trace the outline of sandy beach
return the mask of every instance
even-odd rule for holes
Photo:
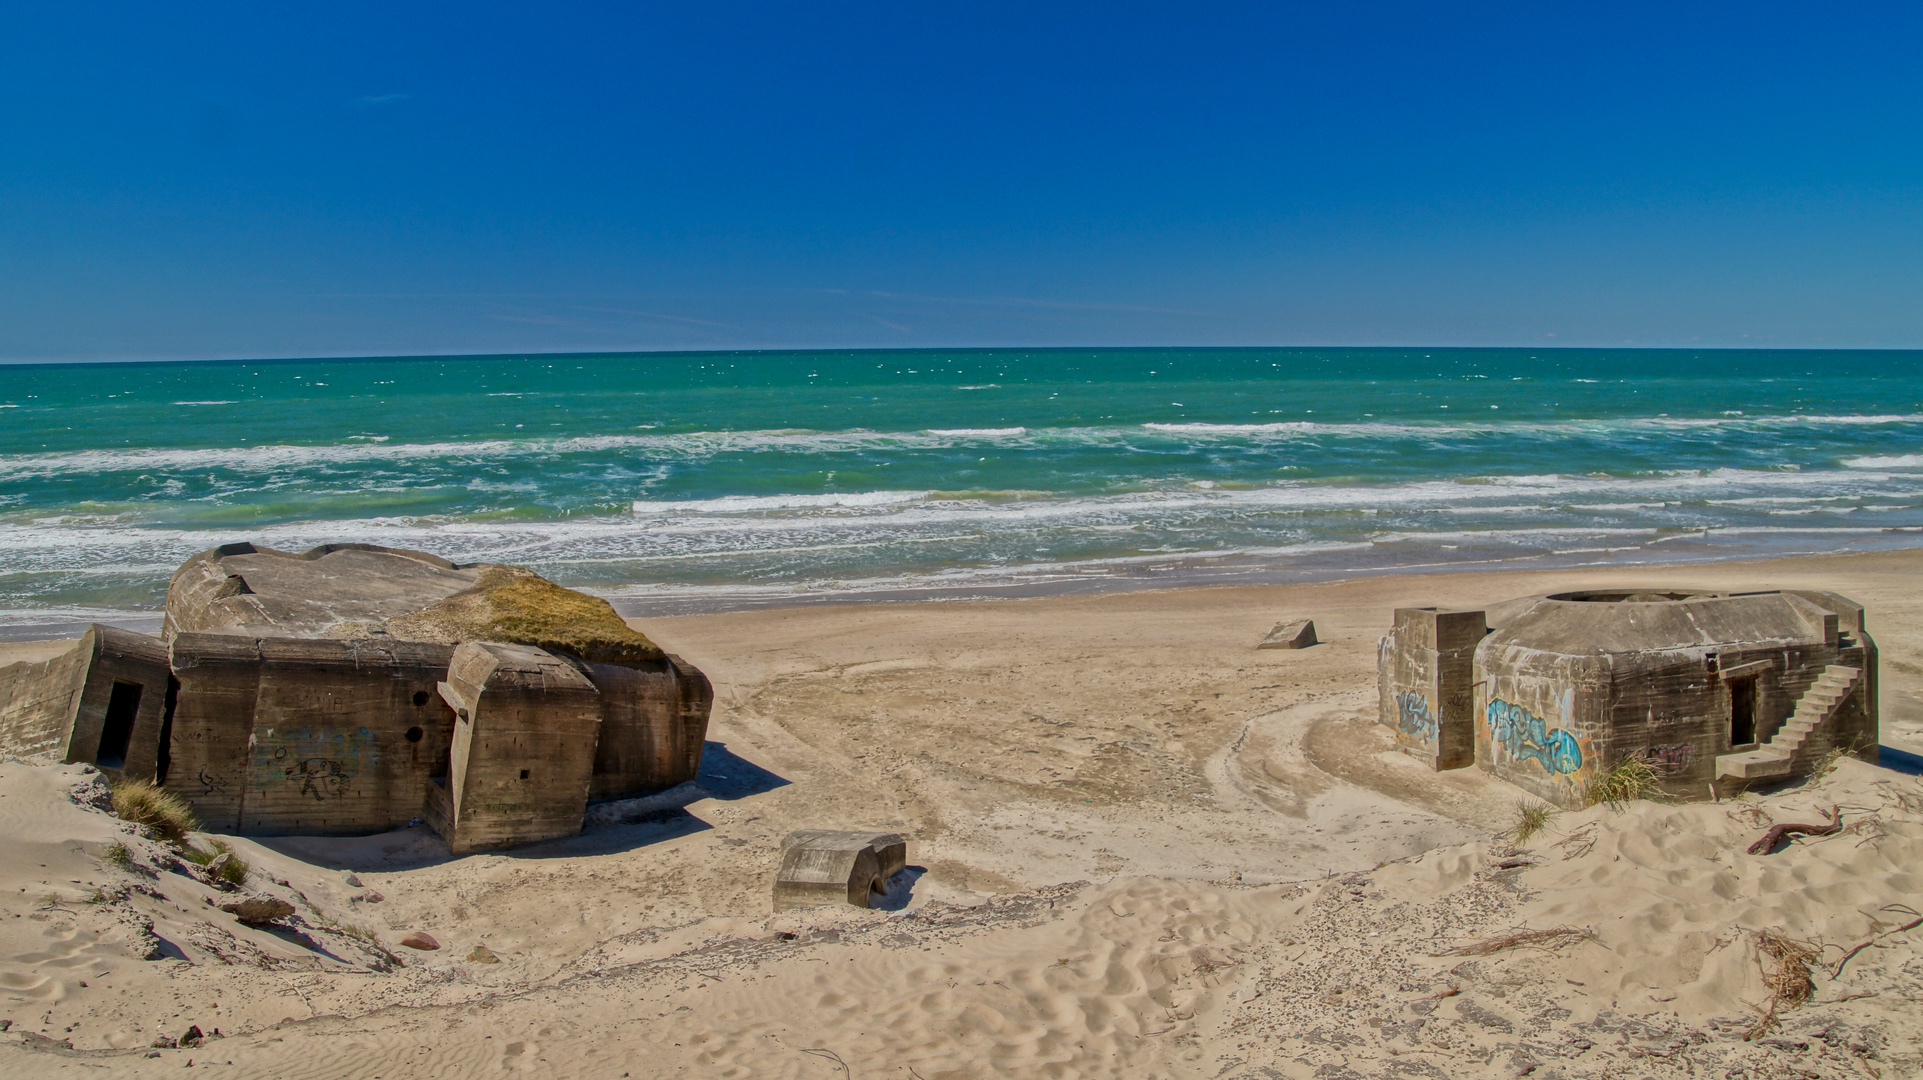
[[[188,1062],[236,1076],[995,1077],[1903,1076],[1923,1071],[1923,928],[1900,933],[1923,886],[1923,592],[1923,550],[1582,571],[1404,574],[1307,585],[1175,589],[1019,600],[836,605],[650,619],[636,625],[711,676],[717,697],[698,784],[604,814],[582,837],[452,860],[425,826],[364,838],[231,839],[262,887],[297,906],[296,930],[249,930],[207,903],[216,894],[97,806],[99,782],[86,766],[0,764],[0,1062],[7,1076],[177,1073]],[[1375,647],[1397,605],[1477,606],[1546,590],[1622,586],[1825,588],[1864,603],[1881,658],[1882,767],[1846,760],[1819,782],[1726,801],[1565,812],[1520,846],[1505,839],[1522,793],[1473,769],[1437,774],[1396,753],[1376,720]],[[879,909],[772,914],[769,888],[780,837],[798,827],[896,830],[910,839],[911,882]],[[1758,1028],[1770,997],[1753,934],[1769,927],[1820,947],[1814,999]],[[1744,852],[1769,821],[1808,821],[1835,804],[1850,828],[1764,857]],[[1567,941],[1476,956],[1450,952],[1515,930],[1574,928]],[[1256,651],[1265,631],[1287,618],[1312,618],[1324,644],[1302,651]],[[0,646],[0,663],[52,655],[59,642]],[[209,1036],[197,1046],[152,1049],[192,1026]],[[399,947],[411,930],[439,940],[432,953]],[[114,842],[131,852],[124,870],[102,860]]]

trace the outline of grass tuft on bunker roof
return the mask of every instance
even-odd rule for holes
[[[590,662],[621,663],[659,660],[665,653],[648,638],[625,623],[606,600],[568,589],[518,567],[486,566],[475,586],[422,610],[387,620],[388,632],[402,638],[452,644],[467,641],[487,641],[526,645],[573,655]]]

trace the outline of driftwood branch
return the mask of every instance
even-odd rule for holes
[[[1820,825],[1800,823],[1782,823],[1771,826],[1759,840],[1748,847],[1748,854],[1763,855],[1771,853],[1779,842],[1792,834],[1800,834],[1812,836],[1826,836],[1841,832],[1840,810],[1833,805],[1828,815],[1831,819],[1830,824]]]
[[[845,1078],[852,1078],[852,1073],[846,1063],[833,1050],[825,1048],[803,1048],[801,1052],[831,1060],[840,1067]]]
[[[1832,980],[1839,977],[1844,966],[1859,953],[1883,938],[1896,934],[1906,932],[1923,924],[1923,915],[1889,930],[1878,933],[1849,949],[1842,958],[1838,960],[1831,970]]]
[[[1438,957],[1447,956],[1483,956],[1518,947],[1538,947],[1553,950],[1568,944],[1599,940],[1592,930],[1568,926],[1564,926],[1545,930],[1520,931],[1430,955]]]

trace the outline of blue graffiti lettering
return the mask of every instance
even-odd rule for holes
[[[1427,741],[1433,741],[1436,737],[1437,723],[1427,699],[1422,695],[1412,692],[1399,692],[1395,696],[1399,711],[1399,729],[1402,733]]]
[[[1500,745],[1514,758],[1534,758],[1551,774],[1573,774],[1581,768],[1583,755],[1574,737],[1562,729],[1548,729],[1545,721],[1520,706],[1497,699],[1490,702],[1485,712],[1494,742]]]

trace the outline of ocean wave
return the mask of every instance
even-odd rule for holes
[[[1923,468],[1923,453],[1891,456],[1867,456],[1844,459],[1842,463],[1846,467],[1858,469],[1898,469]]]
[[[1560,524],[1422,529],[1403,524],[1346,540],[1296,533],[1294,541],[1197,537],[1178,530],[1147,550],[1076,554],[1071,550],[1009,557],[1010,539],[1040,540],[1048,534],[970,533],[972,545],[952,546],[957,537],[888,533],[782,536],[766,547],[754,535],[712,530],[678,543],[632,528],[482,528],[414,523],[316,522],[307,536],[282,528],[252,538],[293,551],[325,538],[430,549],[461,562],[495,561],[525,564],[566,583],[656,612],[830,599],[994,596],[998,590],[1136,587],[1183,583],[1306,580],[1363,573],[1502,566],[1578,566],[1915,546],[1923,541],[1923,524],[1888,528],[1700,524],[1685,528],[1645,523],[1597,528]],[[0,627],[69,621],[116,621],[155,613],[122,603],[93,607],[75,598],[145,589],[156,607],[172,562],[234,535],[140,536],[138,545],[100,548],[69,534],[34,551],[15,551],[0,582],[6,602]],[[107,592],[75,586],[71,579],[90,565],[107,580]],[[932,559],[915,559],[914,548],[937,543]]]
[[[1020,537],[1048,530],[1053,544],[1065,537],[1115,531],[1217,536],[1282,529],[1320,533],[1371,528],[1368,519],[1388,515],[1415,521],[1438,512],[1459,520],[1513,521],[1518,518],[1605,513],[1627,522],[1720,526],[1780,513],[1842,513],[1859,504],[1923,514],[1923,489],[1912,476],[1855,471],[1787,472],[1727,469],[1632,478],[1569,477],[1552,474],[1354,485],[1284,482],[1253,488],[1200,489],[1174,480],[1149,490],[1080,496],[1028,491],[947,492],[903,490],[632,501],[626,513],[582,514],[556,519],[497,513],[318,520],[233,529],[172,528],[144,523],[131,514],[37,516],[13,511],[0,519],[0,551],[12,571],[90,565],[112,573],[138,568],[163,575],[185,555],[242,537],[288,548],[346,539],[427,548],[470,560],[537,551],[563,558],[663,556],[689,550],[773,550],[803,544],[960,542],[955,537]]]
[[[1333,423],[1294,421],[1255,424],[1177,423],[1049,428],[948,428],[901,431],[842,430],[838,431],[756,430],[399,443],[360,436],[339,443],[262,445],[242,447],[95,449],[0,456],[0,478],[17,480],[72,475],[220,470],[251,473],[383,463],[404,464],[442,459],[456,462],[559,457],[584,454],[631,453],[654,458],[701,460],[721,455],[765,452],[803,454],[951,449],[956,447],[1125,446],[1143,438],[1176,439],[1192,443],[1246,442],[1256,444],[1317,439],[1481,439],[1510,436],[1544,439],[1605,437],[1673,429],[1772,430],[1793,424],[1815,428],[1923,423],[1923,414],[1841,415],[1786,415],[1695,419],[1658,417],[1545,421],[1389,422]],[[1923,456],[1847,458],[1850,468],[1913,468],[1923,463]]]
[[[786,494],[767,496],[727,496],[701,500],[637,500],[631,506],[636,515],[721,514],[765,513],[781,510],[808,509],[868,509],[893,506],[925,500],[932,494],[926,491],[874,491],[870,492],[818,494]]]
[[[656,519],[723,516],[766,517],[788,510],[856,511],[864,521],[880,508],[903,520],[971,517],[1051,517],[1090,511],[1159,514],[1187,508],[1279,510],[1457,506],[1501,512],[1573,509],[1616,511],[1660,509],[1677,503],[1824,508],[1822,504],[1861,498],[1923,498],[1923,487],[1883,485],[1873,473],[1719,469],[1675,471],[1654,476],[1621,478],[1538,474],[1415,481],[1397,484],[1343,485],[1291,482],[1241,487],[1212,487],[1170,480],[1128,493],[1078,496],[1029,491],[884,491],[813,495],[732,496],[703,500],[634,502],[634,513]]]

